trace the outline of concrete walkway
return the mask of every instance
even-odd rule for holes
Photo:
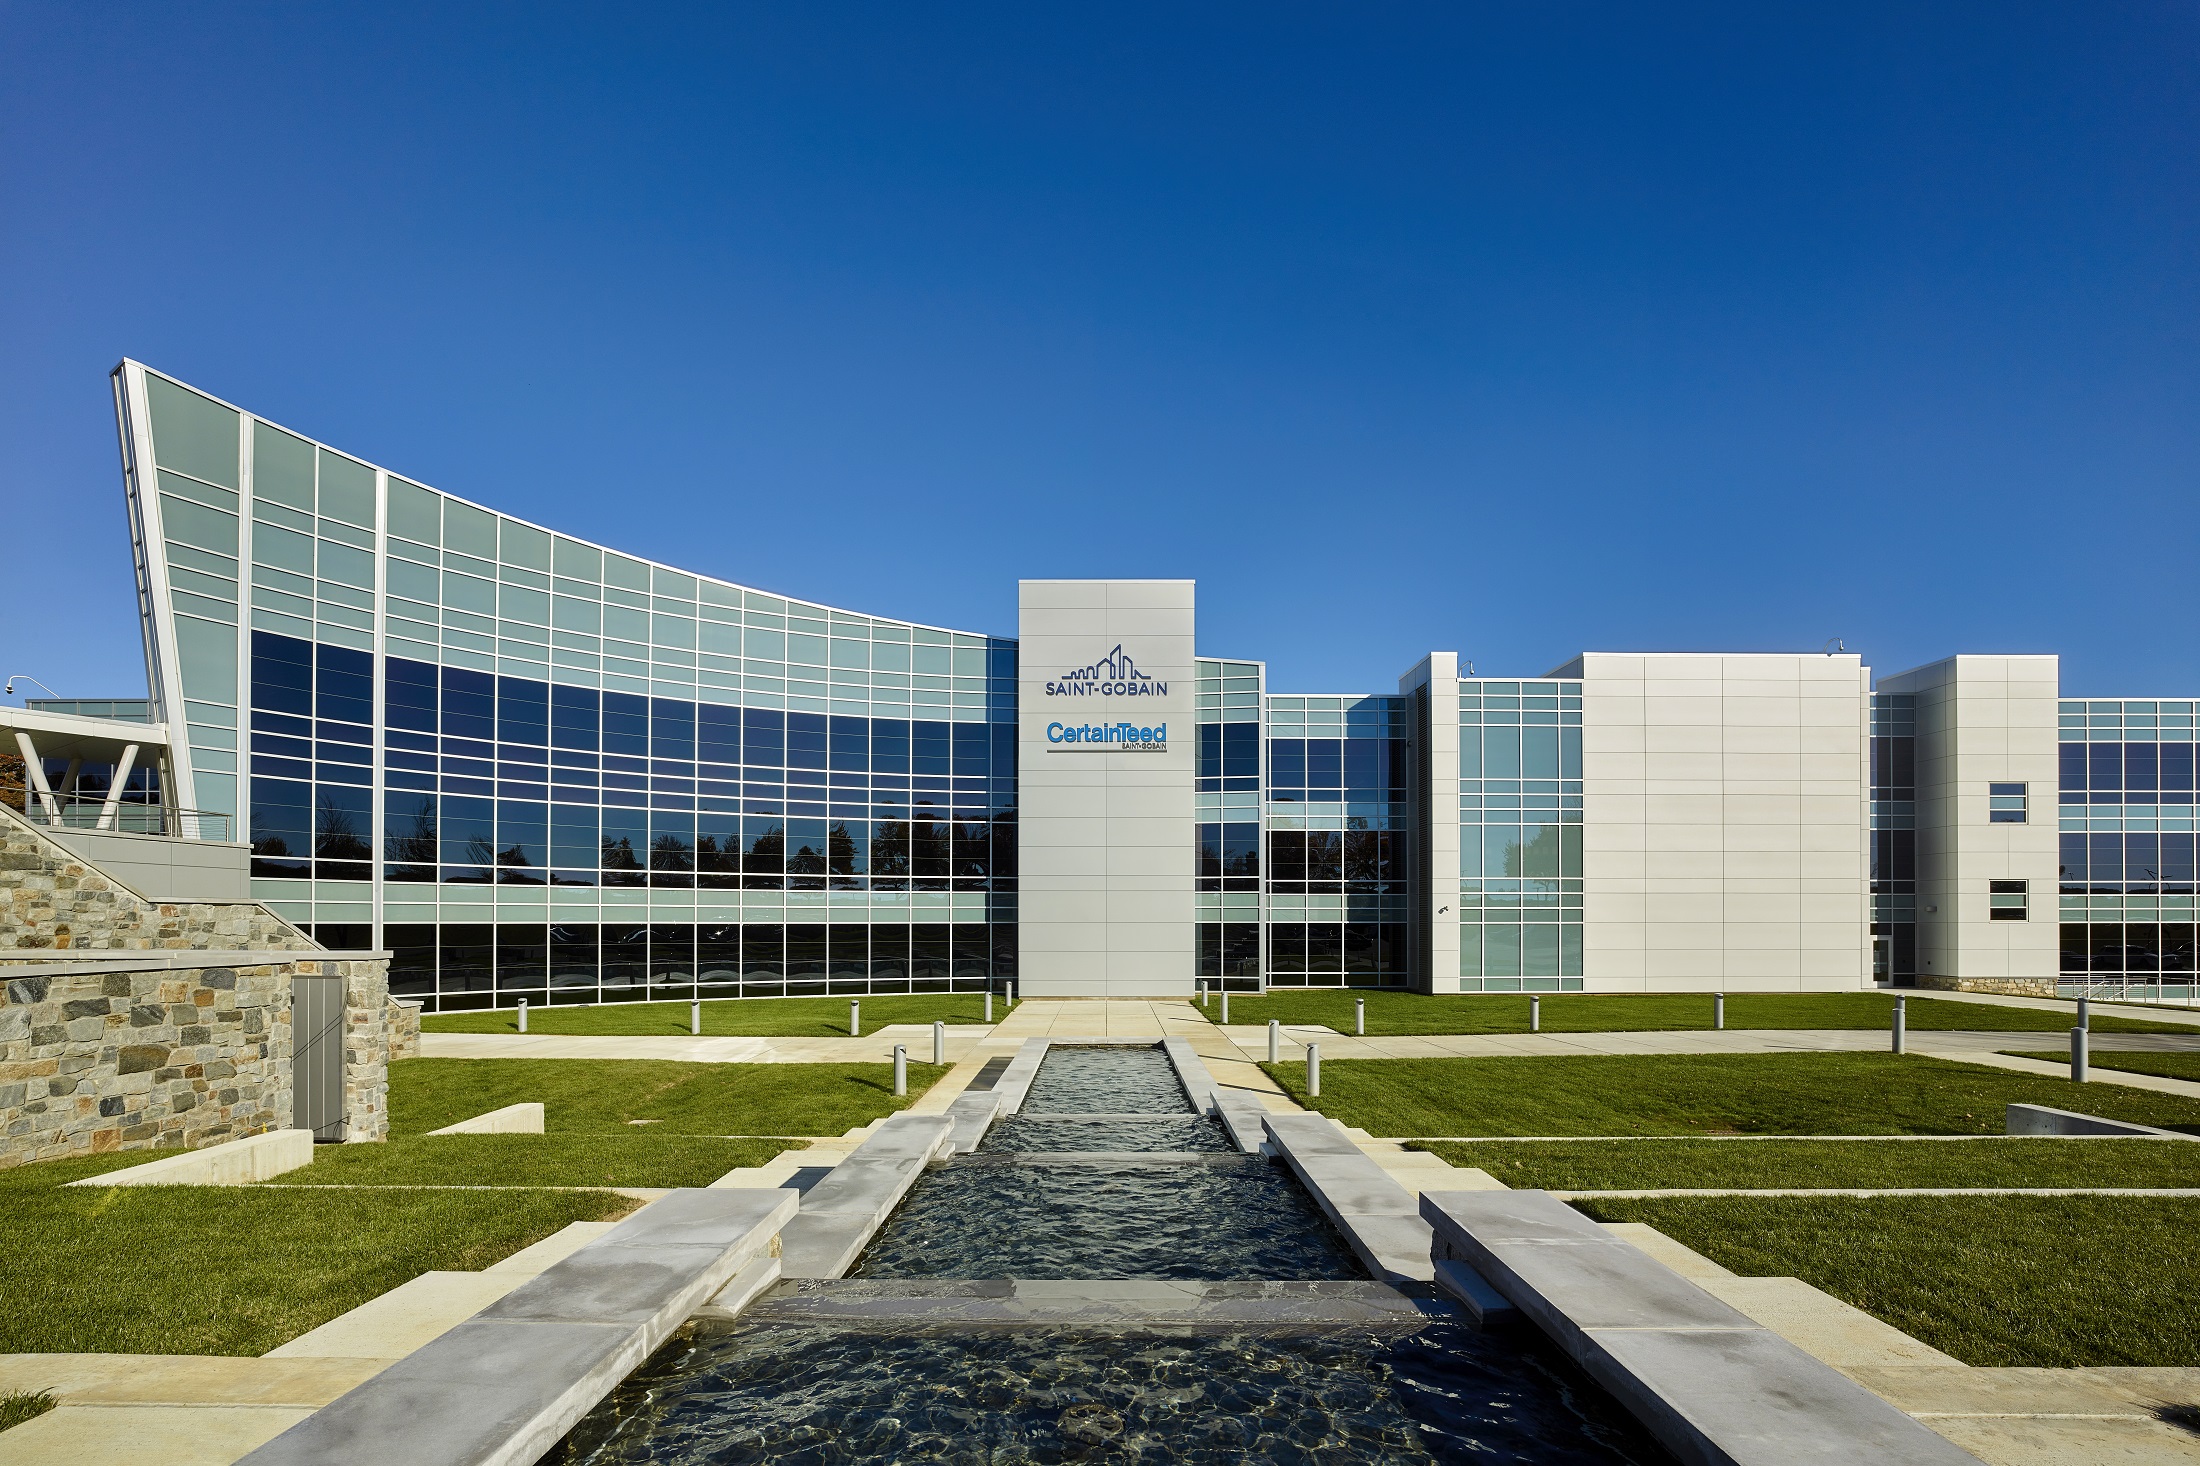
[[[940,1107],[959,1094],[987,1059],[1013,1053],[1029,1038],[1185,1039],[1221,1084],[1257,1094],[1272,1111],[1298,1109],[1254,1062],[1260,1055],[1240,1048],[1204,1018],[1195,1004],[1181,1000],[1026,999],[994,1026],[949,1026],[946,1055],[957,1070],[916,1104],[919,1113]],[[886,1062],[895,1044],[904,1044],[913,1060],[929,1060],[932,1032],[930,1025],[888,1025],[857,1038],[794,1036],[695,1037],[683,1035],[614,1036],[423,1033],[422,1056],[449,1058],[637,1059],[716,1063]]]
[[[1774,1198],[1779,1197],[1821,1197],[2052,1196],[2102,1196],[2181,1199],[2200,1198],[2200,1188],[2084,1187],[1821,1188],[1702,1188],[1672,1188],[1551,1190],[1549,1194],[1562,1200],[1591,1199],[1636,1199],[1714,1197]]]
[[[920,1113],[946,1105],[989,1059],[1014,1053],[1027,1038],[1180,1038],[1190,1043],[1220,1084],[1256,1095],[1272,1113],[1298,1109],[1259,1066],[1267,1051],[1266,1025],[1215,1026],[1196,1003],[1185,1000],[1026,999],[995,1026],[959,1025],[947,1029],[946,1057],[959,1071],[917,1103]],[[1352,1036],[1318,1025],[1283,1025],[1278,1050],[1284,1061],[1303,1062],[1306,1043],[1319,1043],[1327,1060],[1747,1053],[1886,1052],[1891,1039],[1884,1029],[1749,1029],[1579,1033]],[[421,1050],[425,1057],[627,1059],[722,1063],[887,1062],[898,1043],[918,1062],[930,1058],[932,1031],[928,1025],[888,1025],[857,1038],[798,1036],[693,1037],[682,1035],[610,1036],[426,1033]],[[2055,1032],[1956,1032],[1931,1030],[1909,1034],[1910,1052],[2041,1076],[2064,1077],[2068,1066],[2013,1056],[2005,1050],[2058,1050],[2065,1039]],[[2094,1052],[2200,1052],[2200,1031],[2194,1034],[2094,1034]],[[2093,1081],[2200,1099],[2200,1083],[2096,1068]],[[2053,1007],[2041,1000],[1996,999],[2003,1006]],[[1933,994],[1970,1000],[1978,995]]]
[[[1925,989],[1878,989],[1889,995],[2054,1012],[2068,1016],[2075,1024],[2075,1000],[2022,997]],[[2172,1024],[2190,1024],[2200,1030],[2200,1003],[2190,1007],[2155,1006],[2092,999],[2089,1014]]]
[[[667,1060],[720,1063],[890,1062],[895,1044],[904,1045],[912,1061],[929,1061],[932,1041],[931,1025],[886,1025],[859,1037],[642,1035],[636,1036],[423,1033],[421,1056],[447,1058],[559,1058]],[[969,1057],[1000,1030],[958,1025],[947,1028],[947,1055],[951,1063]],[[1003,1051],[1014,1049],[1013,1041],[1000,1044]]]
[[[1303,1061],[1306,1043],[1319,1042],[1324,1059],[1400,1059],[1563,1055],[1586,1056],[1807,1052],[1887,1052],[1892,1039],[1886,1030],[1747,1029],[1521,1034],[1352,1036],[1318,1025],[1282,1025],[1278,1052],[1286,1061]],[[1911,1031],[1907,1045],[1910,1052],[1964,1058],[2016,1048],[2038,1050],[2061,1048],[2067,1040],[2055,1033],[2011,1032]],[[2200,1035],[2095,1034],[2092,1039],[2093,1052],[2200,1052]],[[1232,1025],[1222,1032],[1244,1056],[1266,1058],[1266,1025]]]

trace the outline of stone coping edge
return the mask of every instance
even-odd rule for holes
[[[282,965],[299,962],[359,962],[389,960],[391,951],[269,950],[220,951],[197,949],[138,949],[72,954],[66,961],[29,960],[0,949],[0,981],[30,977],[63,976],[136,969],[170,970],[221,967],[253,967]]]
[[[766,1250],[798,1204],[791,1190],[680,1190],[644,1207],[605,1234],[242,1458],[252,1466],[532,1466],[679,1327],[747,1268],[758,1291],[777,1266]]]
[[[1135,1329],[1157,1325],[1203,1327],[1227,1331],[1250,1326],[1292,1329],[1349,1326],[1425,1327],[1430,1320],[1456,1316],[1456,1306],[1444,1299],[1410,1297],[1378,1282],[1350,1281],[1229,1283],[1149,1280],[919,1280],[783,1281],[758,1303],[755,1317],[775,1321],[805,1320],[851,1327],[957,1329],[1049,1327]]]
[[[1264,1114],[1262,1123],[1272,1145],[1370,1272],[1386,1283],[1427,1283],[1435,1280],[1431,1224],[1417,1214],[1413,1196],[1360,1149],[1334,1120],[1311,1113],[1292,1115]]]
[[[781,1231],[782,1270],[787,1277],[836,1278],[845,1273],[933,1159],[949,1152],[955,1143],[956,1120],[948,1114],[903,1112],[887,1117],[871,1135],[800,1196],[799,1208]]]
[[[1976,1457],[1544,1191],[1424,1192],[1418,1209],[1433,1229],[1437,1257],[1464,1261],[1610,1393],[1667,1449],[1694,1466],[1834,1466],[1863,1461],[1896,1466],[1978,1466]]]
[[[994,1081],[992,1092],[1002,1097],[998,1115],[1014,1116],[1021,1110],[1050,1042],[1048,1038],[1027,1038],[1022,1044],[1008,1065]]]
[[[314,1157],[314,1141],[311,1129],[281,1129],[166,1155],[146,1163],[69,1182],[66,1186],[87,1187],[246,1185],[309,1165]]]

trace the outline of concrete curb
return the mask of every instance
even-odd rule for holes
[[[471,1134],[544,1134],[544,1105],[540,1102],[523,1102],[503,1107],[426,1133],[432,1136]]]
[[[755,1262],[777,1271],[764,1249],[797,1207],[791,1192],[683,1190],[669,1194],[243,1458],[252,1466],[376,1466],[396,1460],[426,1466],[527,1466],[541,1457],[695,1311]]]
[[[1195,1110],[1210,1114],[1216,1109],[1218,1086],[1189,1040],[1179,1037],[1168,1037],[1161,1040],[1161,1046]]]
[[[1431,1226],[1417,1211],[1414,1197],[1362,1151],[1335,1121],[1316,1114],[1280,1115],[1263,1115],[1264,1128],[1279,1153],[1371,1272],[1386,1283],[1434,1282]]]
[[[993,1091],[1001,1096],[1000,1116],[1013,1116],[1021,1110],[1051,1040],[1044,1038],[1025,1039],[1013,1059],[995,1082]]]
[[[1066,1328],[1139,1329],[1160,1325],[1214,1329],[1340,1327],[1419,1329],[1456,1311],[1447,1300],[1408,1297],[1383,1283],[1349,1281],[1225,1282],[1145,1280],[966,1280],[900,1279],[783,1283],[758,1303],[754,1318],[773,1321],[827,1322],[844,1327],[958,1329],[1062,1327]]]
[[[957,1122],[947,1114],[919,1115],[904,1112],[885,1119],[868,1138],[801,1197],[798,1211],[781,1232],[782,1273],[789,1278],[836,1278],[844,1274],[932,1160],[950,1150]]]
[[[2200,1136],[2156,1127],[2030,1104],[2010,1103],[2006,1106],[2005,1125],[2007,1134],[2013,1136],[2129,1136],[2190,1141],[2200,1140]]]
[[[965,1153],[975,1151],[998,1116],[1004,1102],[1004,1096],[997,1090],[967,1091],[950,1103],[945,1112],[952,1125],[948,1149],[952,1153]]]
[[[1602,1385],[1680,1460],[1705,1466],[1842,1466],[1859,1461],[1974,1466],[1978,1459],[1544,1191],[1425,1193],[1419,1210],[1433,1228],[1439,1258],[1464,1260]]]
[[[207,1186],[252,1184],[306,1166],[313,1160],[313,1132],[307,1128],[271,1131],[194,1150],[169,1155],[143,1164],[65,1183],[76,1187],[109,1187],[181,1185]]]

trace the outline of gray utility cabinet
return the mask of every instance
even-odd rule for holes
[[[297,976],[292,981],[292,1024],[294,1049],[293,1126],[312,1130],[316,1142],[342,1142],[346,1137],[344,1086],[345,978],[332,976]]]

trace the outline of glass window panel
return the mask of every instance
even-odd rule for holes
[[[322,449],[319,454],[320,485],[318,499],[319,513],[324,517],[368,529],[375,525],[375,473],[369,466]]]
[[[497,515],[456,500],[446,499],[443,508],[443,531],[445,547],[490,561],[497,559]]]
[[[155,463],[234,490],[240,488],[238,467],[240,423],[238,412],[148,372],[145,377],[154,443]]]
[[[266,499],[311,513],[315,503],[315,446],[264,422],[254,422],[253,497]]]
[[[388,531],[391,535],[433,546],[441,545],[442,496],[432,491],[393,477],[387,480]]]

